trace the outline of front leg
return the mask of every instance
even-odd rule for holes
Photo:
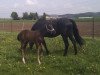
[[[49,55],[49,51],[46,44],[45,40],[43,38],[43,42],[42,43],[46,51],[46,54]]]
[[[34,44],[34,42],[29,42],[30,49],[32,49]]]
[[[22,53],[22,62],[25,64],[26,63],[25,58],[25,49],[21,49]]]
[[[41,64],[41,62],[43,54],[42,43],[40,44],[36,44],[37,50],[37,59],[40,66]]]

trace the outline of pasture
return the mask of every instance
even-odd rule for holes
[[[20,44],[17,40],[16,37],[18,33],[14,32],[0,32],[0,75],[100,75],[100,38],[95,38],[95,40],[93,40],[90,38],[84,37],[84,38],[86,42],[86,46],[85,44],[84,49],[81,49],[77,44],[78,50],[78,55],[74,55],[74,52],[73,47],[71,43],[70,44],[68,52],[68,56],[64,57],[61,55],[63,55],[64,45],[62,40],[60,36],[57,37],[52,39],[50,38],[45,38],[47,45],[48,48],[50,52],[50,55],[47,56],[44,48],[44,55],[42,60],[42,64],[40,65],[38,65],[37,58],[37,54],[35,46],[34,47],[31,51],[28,46],[27,49],[28,55],[27,60],[27,64],[23,64],[21,60],[21,55],[19,51],[17,50],[20,48]]]

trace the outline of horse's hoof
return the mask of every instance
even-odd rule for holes
[[[50,55],[50,52],[46,52],[46,55]]]
[[[21,48],[19,48],[18,51],[21,51]]]
[[[40,59],[39,58],[38,63],[40,66],[41,64]]]
[[[77,53],[73,54],[76,55],[77,55]]]
[[[65,52],[64,51],[63,56],[67,56],[67,52]]]
[[[38,64],[41,65],[41,63]]]
[[[67,56],[68,55],[64,53],[63,56]]]
[[[32,48],[28,48],[31,50],[32,50]]]

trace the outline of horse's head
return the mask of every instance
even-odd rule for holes
[[[53,21],[52,20],[48,20],[40,19],[32,26],[31,30],[39,30],[43,36],[49,36],[50,35],[51,36],[56,34],[56,32]]]
[[[54,25],[49,24],[47,25],[45,25],[47,32],[49,32],[49,33],[54,35],[55,33],[56,35],[56,32],[53,26]]]

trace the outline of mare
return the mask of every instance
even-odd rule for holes
[[[65,18],[61,18],[55,19],[46,20],[46,19],[42,17],[38,20],[37,21],[32,27],[31,30],[34,30],[32,31],[36,30],[40,31],[41,35],[44,37],[48,37],[52,38],[57,36],[60,35],[61,35],[65,45],[64,54],[62,55],[66,56],[67,54],[69,44],[68,39],[68,37],[71,41],[74,47],[75,55],[77,54],[77,50],[76,43],[78,43],[81,47],[84,43],[84,40],[83,39],[80,35],[76,24],[74,20]],[[46,53],[49,54],[49,52],[46,45],[46,43],[44,40],[44,46],[46,50]],[[34,42],[30,42],[29,44],[31,49],[32,49]]]

